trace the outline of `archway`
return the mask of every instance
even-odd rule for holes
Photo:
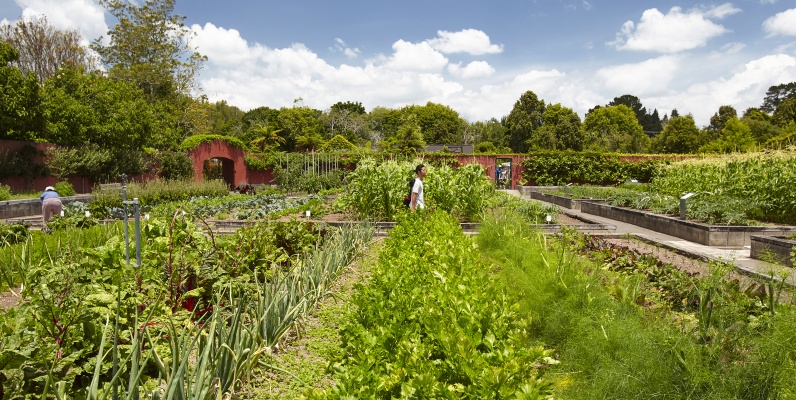
[[[222,179],[230,188],[235,187],[235,168],[234,161],[228,158],[220,157],[213,157],[204,161],[203,166],[203,175],[205,180]]]

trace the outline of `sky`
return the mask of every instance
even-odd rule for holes
[[[432,102],[448,106],[472,123],[507,116],[522,94],[530,90],[547,103],[571,108],[583,118],[588,110],[627,93],[638,97],[649,112],[656,108],[661,117],[676,108],[681,115],[692,113],[698,126],[705,126],[722,105],[732,105],[740,114],[749,107],[760,106],[769,86],[796,81],[796,0],[737,0],[730,2],[707,2],[652,0],[399,0],[289,0],[178,0],[174,12],[185,17],[184,23],[196,34],[191,43],[208,59],[197,78],[203,94],[212,102],[223,100],[246,111],[261,106],[277,108],[299,105],[325,110],[339,101],[359,102],[369,111],[378,106],[392,108]],[[53,26],[62,29],[77,29],[88,42],[104,35],[116,22],[95,0],[0,0],[0,23],[12,23],[27,16],[45,15]]]

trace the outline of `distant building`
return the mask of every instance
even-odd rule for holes
[[[474,146],[471,144],[430,144],[425,147],[424,152],[438,152],[445,151],[455,153],[472,154],[474,151]]]

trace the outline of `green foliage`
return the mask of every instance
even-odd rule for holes
[[[10,200],[11,196],[11,190],[9,186],[8,185],[0,184],[0,201]]]
[[[37,159],[42,153],[31,145],[25,145],[18,151],[11,151],[7,149],[0,150],[0,179],[16,176],[22,176],[26,182],[32,182],[34,178],[47,176],[50,173],[48,167]]]
[[[117,148],[103,148],[95,144],[89,144],[75,148],[53,147],[48,151],[50,167],[54,176],[63,179],[72,174],[77,174],[88,178],[96,182],[102,182],[116,179],[119,175],[124,174],[131,176],[139,175],[146,171],[148,163],[146,154],[141,150]]]
[[[587,115],[583,123],[583,128],[585,135],[583,148],[594,151],[622,152],[627,153],[642,153],[648,151],[650,144],[649,138],[644,132],[636,115],[631,108],[623,104],[598,108]]]
[[[584,144],[584,135],[581,129],[581,122],[579,116],[571,109],[564,107],[559,104],[550,105],[544,110],[543,117],[544,121],[542,125],[532,136],[526,143],[527,148],[533,150],[581,150]]]
[[[59,69],[55,76],[45,82],[43,105],[47,114],[47,133],[45,138],[50,142],[62,146],[76,147],[91,144],[104,148],[138,150],[149,144],[157,135],[162,133],[162,120],[157,117],[155,108],[146,101],[143,92],[130,83],[120,81],[72,67]]]
[[[194,197],[205,196],[216,197],[229,195],[229,191],[225,184],[219,181],[169,180],[156,179],[142,183],[133,182],[127,185],[127,199],[138,198],[141,205],[145,207],[152,207],[167,202],[186,201]],[[115,216],[123,217],[122,206],[122,194],[120,189],[103,190],[98,186],[94,188],[92,200],[89,205],[89,209],[93,215],[100,217]]]
[[[596,185],[615,184],[634,178],[640,182],[649,182],[657,173],[663,161],[650,159],[635,161],[620,161],[618,155],[601,153],[557,152],[533,152],[523,163],[523,179],[527,182],[531,182],[538,186],[563,185],[567,183],[598,184]]]
[[[67,196],[75,196],[76,192],[72,184],[66,181],[59,181],[54,186],[55,191],[62,197]]]
[[[677,153],[681,154],[697,152],[699,148],[707,142],[708,138],[696,126],[692,115],[688,115],[681,117],[672,117],[662,132],[657,136],[653,146],[654,150],[664,153]]]
[[[654,179],[650,186],[650,190],[660,193],[678,197],[687,192],[704,193],[707,198],[719,199],[725,197],[744,201],[753,207],[748,212],[748,218],[764,221],[791,224],[796,223],[796,201],[792,195],[792,188],[796,183],[796,158],[792,152],[782,150],[781,152],[761,153],[678,162],[666,167],[659,176]]]
[[[308,395],[309,399],[394,398],[411,393],[429,398],[508,398],[543,399],[552,397],[550,382],[542,378],[542,366],[553,362],[552,351],[531,343],[522,327],[527,323],[517,312],[512,299],[507,297],[496,287],[471,240],[462,233],[456,221],[442,213],[430,213],[426,217],[411,213],[393,229],[380,254],[378,265],[369,285],[360,287],[353,300],[357,310],[351,321],[341,329],[342,345],[340,360],[332,363],[337,385],[326,392],[313,392]]]
[[[18,51],[4,41],[0,40],[0,91],[0,139],[22,140],[31,141],[41,138],[45,125],[45,118],[41,106],[39,83],[36,75],[32,72],[24,73],[17,68],[8,65],[18,58]]]
[[[507,144],[514,152],[521,153],[528,151],[528,140],[532,138],[535,131],[541,127],[544,121],[543,116],[546,107],[544,100],[538,98],[534,92],[530,91],[526,91],[514,105],[511,111],[507,117],[504,124],[506,128],[509,139]]]
[[[352,211],[364,219],[393,221],[399,213],[405,210],[403,199],[407,192],[407,182],[414,177],[414,167],[422,162],[418,160],[411,162],[386,161],[379,164],[373,159],[368,158],[361,161],[355,170],[348,177],[348,190],[337,199],[338,206]],[[479,164],[471,164],[455,169],[443,164],[439,166],[427,165],[427,173],[424,183],[424,195],[427,208],[436,209],[450,213],[459,218],[472,221],[479,219],[487,204],[487,200],[495,190]]]
[[[461,142],[462,133],[464,121],[456,111],[445,105],[428,102],[425,106],[415,105],[410,105],[403,108],[399,111],[407,118],[413,115],[412,119],[416,121],[421,133],[421,138],[424,143],[440,144],[447,143],[457,143]],[[401,134],[400,128],[397,134]]]
[[[719,131],[719,135],[717,139],[701,147],[699,152],[727,153],[730,152],[744,152],[749,150],[754,146],[755,142],[750,129],[745,123],[735,118],[730,118],[726,120],[716,121],[717,127],[722,127]]]
[[[329,140],[319,149],[324,152],[336,152],[340,151],[345,152],[351,151],[356,149],[356,146],[350,142],[344,137],[340,135],[336,135],[331,139]]]
[[[4,246],[13,245],[25,241],[29,236],[28,227],[23,223],[11,223],[11,224],[0,222],[0,247]]]
[[[213,142],[218,140],[223,141],[232,146],[244,150],[248,150],[248,147],[239,139],[235,137],[218,135],[193,135],[195,136],[190,136],[184,140],[180,146],[181,149],[186,150],[192,150],[198,147],[200,144]]]
[[[170,151],[160,151],[156,157],[160,164],[158,176],[166,180],[186,180],[191,179],[194,175],[193,163],[192,159],[182,152]]]

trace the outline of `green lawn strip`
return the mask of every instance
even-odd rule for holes
[[[660,283],[668,274],[653,275],[660,281],[655,282],[644,275],[647,261],[628,256],[627,265],[642,272],[617,271],[606,263],[583,258],[571,252],[573,236],[565,249],[558,240],[533,231],[509,218],[484,222],[477,238],[483,256],[495,263],[503,286],[508,293],[520,300],[520,315],[530,320],[527,328],[536,343],[555,350],[560,363],[549,371],[547,377],[555,383],[557,395],[567,399],[624,398],[786,398],[796,387],[790,377],[796,370],[796,351],[789,345],[795,338],[796,314],[790,306],[780,305],[774,315],[756,299],[749,298],[731,282],[724,283],[715,277],[690,282],[702,304],[714,304],[710,310],[698,307],[699,301],[679,307],[666,303],[668,293],[660,288]]]
[[[284,370],[260,368],[259,372],[254,372],[251,380],[240,394],[242,398],[259,399],[296,399],[311,388],[321,390],[327,389],[334,385],[335,379],[328,369],[330,360],[339,356],[341,345],[339,328],[345,324],[356,309],[350,300],[354,292],[356,284],[367,284],[371,271],[376,261],[382,242],[373,242],[367,251],[350,265],[332,289],[333,293],[322,300],[311,314],[300,324],[299,335],[293,333],[267,363]]]

